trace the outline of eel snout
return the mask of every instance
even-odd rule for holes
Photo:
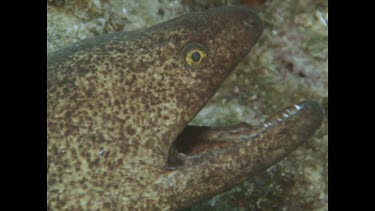
[[[302,144],[318,129],[321,124],[324,112],[320,104],[314,101],[304,101],[290,106],[269,117],[260,125],[256,126],[252,126],[246,123],[241,123],[237,125],[226,127],[210,127],[188,126],[183,131],[176,140],[169,158],[168,167],[186,167],[189,165],[205,165],[205,163],[218,162],[226,162],[231,161],[233,166],[241,165],[244,168],[249,168],[249,172],[254,168],[270,166],[280,160]]]

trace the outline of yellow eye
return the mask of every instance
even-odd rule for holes
[[[207,55],[204,51],[198,48],[191,48],[193,49],[189,49],[186,53],[185,61],[186,59],[186,61],[189,65],[194,67],[203,64],[203,61],[206,59]]]

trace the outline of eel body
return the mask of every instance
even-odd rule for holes
[[[245,124],[221,128],[187,126],[197,113],[201,110],[238,63],[248,54],[262,33],[263,27],[261,20],[253,11],[244,7],[230,6],[185,15],[143,30],[108,34],[81,41],[50,54],[47,59],[47,208],[53,210],[174,210],[213,196],[231,188],[253,174],[273,165],[307,140],[321,124],[323,114],[320,105],[312,101],[304,101],[289,107],[266,120],[263,125],[253,126]]]

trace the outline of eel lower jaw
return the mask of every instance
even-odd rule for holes
[[[186,161],[200,159],[208,154],[226,150],[244,142],[250,142],[260,136],[268,137],[266,133],[275,133],[275,137],[279,133],[289,133],[291,136],[295,133],[299,133],[299,129],[308,131],[307,135],[302,136],[298,142],[295,141],[290,143],[290,146],[286,145],[284,149],[279,150],[291,152],[307,140],[320,126],[323,118],[323,110],[320,104],[314,101],[303,101],[289,106],[266,119],[263,123],[257,126],[252,126],[245,123],[241,123],[237,125],[225,127],[211,127],[187,126],[179,135],[174,142],[169,151],[167,166],[169,170],[184,168]],[[281,142],[288,140],[278,140]]]

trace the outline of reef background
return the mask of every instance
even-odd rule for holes
[[[323,106],[328,110],[328,0],[322,0],[176,0],[47,0],[47,54],[79,40],[107,33],[118,31],[128,31],[148,27],[189,12],[225,5],[242,3],[253,7],[261,17],[265,26],[264,33],[247,58],[241,62],[212,99],[192,122],[197,125],[227,125],[245,122],[252,124],[261,123],[266,117],[290,104],[306,99],[312,99],[322,102]],[[186,211],[209,210],[328,210],[328,120],[325,119],[322,126],[308,142],[277,164],[260,174],[252,177],[242,184],[225,193],[182,210]]]

